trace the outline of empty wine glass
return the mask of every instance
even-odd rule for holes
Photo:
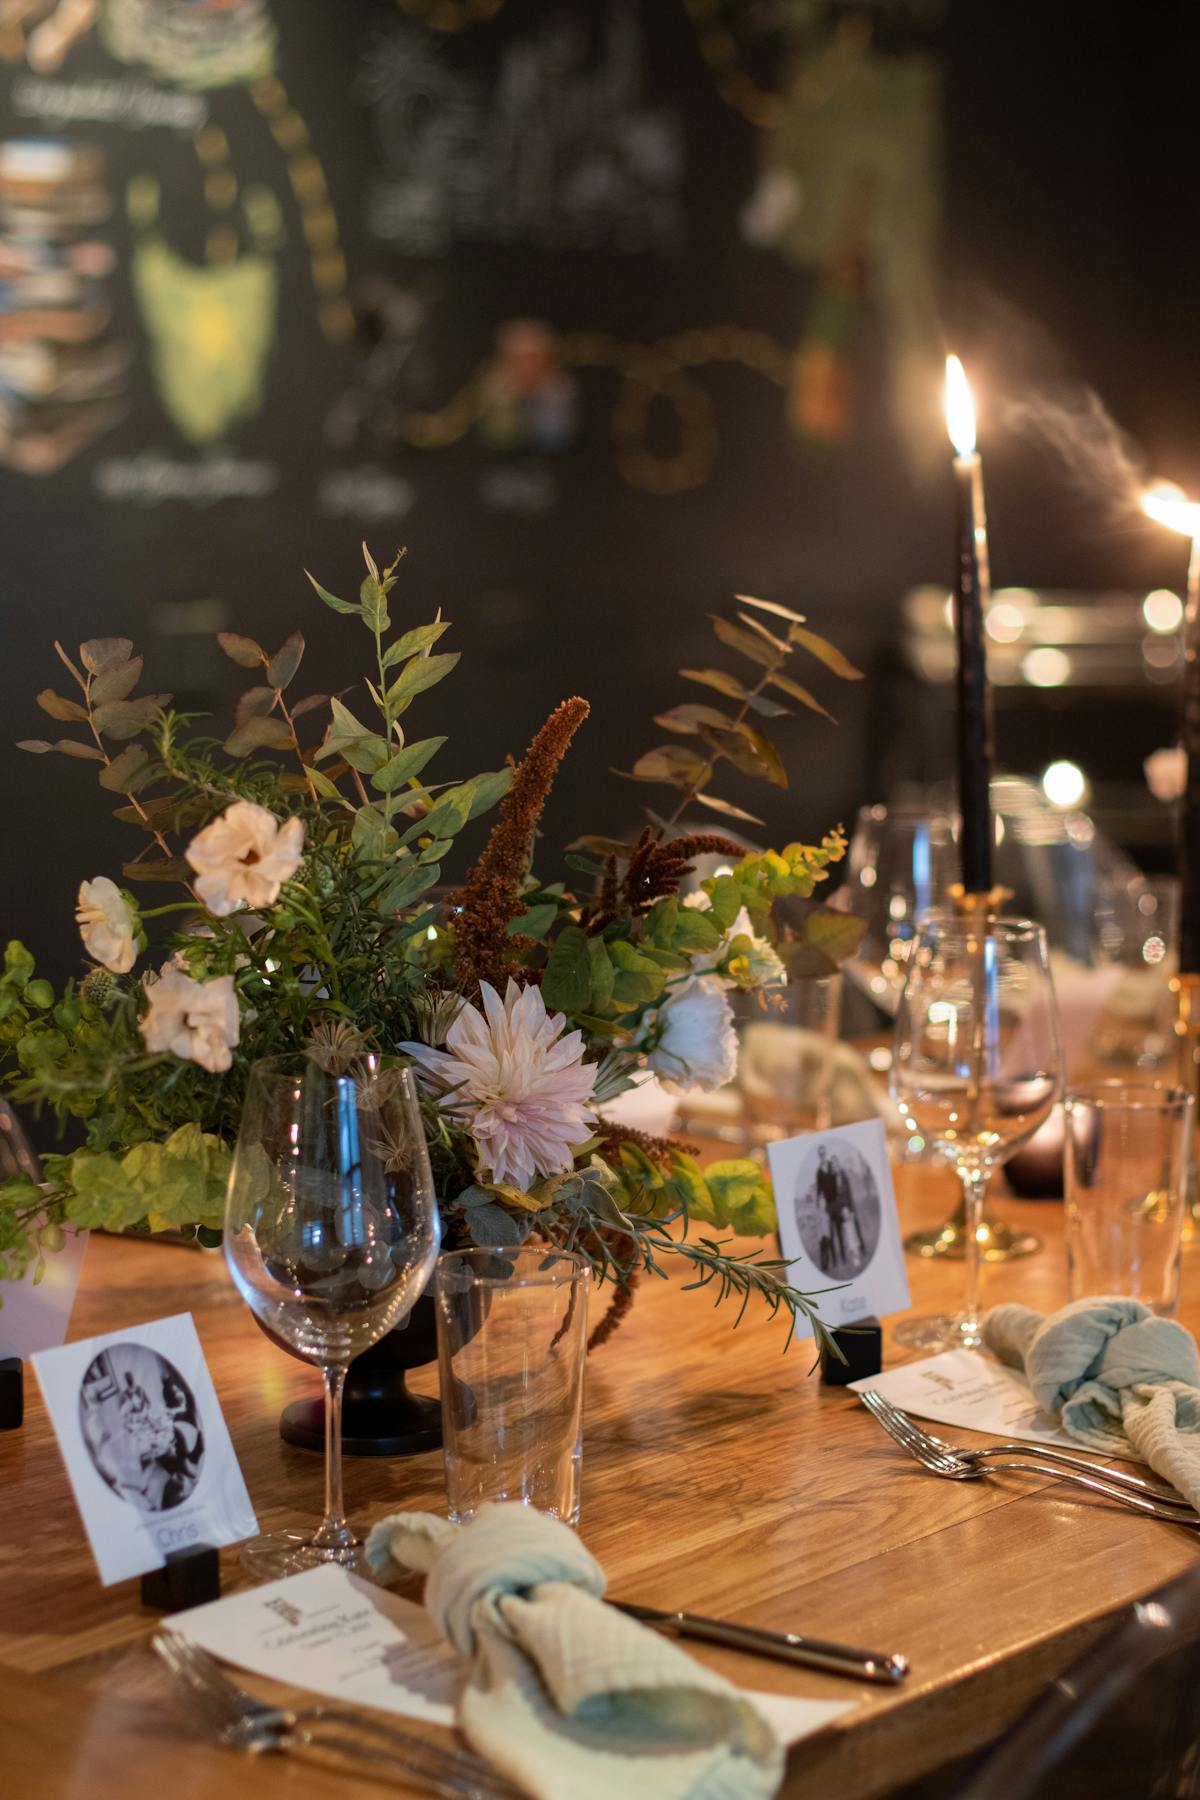
[[[843,967],[874,1004],[894,1020],[899,1003],[907,964],[920,918],[930,909],[946,903],[951,885],[958,881],[958,859],[952,816],[919,804],[869,805],[859,809],[847,856],[847,877],[832,902],[864,920],[867,927],[855,953]]]
[[[965,1283],[964,1308],[956,1316],[909,1321],[902,1341],[937,1350],[981,1342],[979,1302],[980,1229],[984,1192],[991,1174],[1044,1123],[1062,1090],[1062,1056],[1045,931],[1033,921],[934,911],[921,922],[910,958],[895,1027],[891,1092],[913,1131],[922,1135],[933,1154],[952,1163],[962,1185],[966,1225],[963,1235]]]
[[[357,1056],[336,1073],[312,1053],[264,1059],[251,1068],[229,1186],[224,1237],[225,1257],[238,1290],[268,1334],[323,1369],[326,1406],[326,1510],[318,1527],[273,1533],[243,1548],[243,1564],[265,1579],[328,1562],[354,1567],[362,1541],[344,1517],[341,1458],[341,1401],[348,1363],[406,1316],[431,1276],[439,1245],[439,1227],[424,1131],[411,1072],[372,1055]]]

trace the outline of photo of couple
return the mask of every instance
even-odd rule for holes
[[[181,1504],[195,1489],[204,1459],[204,1441],[196,1401],[186,1382],[169,1361],[147,1346],[131,1343],[112,1346],[94,1358],[83,1376],[79,1396],[80,1422],[85,1446],[98,1475],[118,1497],[145,1513],[166,1512]]]
[[[869,1265],[878,1246],[880,1231],[880,1198],[875,1178],[865,1157],[850,1145],[840,1141],[835,1148],[819,1140],[813,1153],[799,1170],[795,1193],[795,1220],[806,1254],[821,1272],[836,1281],[851,1280]]]

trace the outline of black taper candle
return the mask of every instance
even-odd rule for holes
[[[962,886],[967,894],[989,894],[993,888],[993,828],[990,793],[993,752],[991,696],[987,677],[984,614],[990,588],[981,459],[974,451],[954,457],[957,537],[957,556],[954,607],[957,654],[957,763],[961,829],[960,842]]]

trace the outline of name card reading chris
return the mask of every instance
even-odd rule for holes
[[[832,1328],[907,1308],[909,1293],[883,1121],[871,1120],[769,1144],[768,1154],[777,1210],[782,1253],[789,1261],[788,1282],[805,1293],[834,1288],[817,1302],[822,1320]],[[801,1338],[813,1336],[811,1325],[799,1315],[795,1334]]]
[[[257,1532],[257,1523],[191,1315],[182,1314],[38,1353],[32,1359],[102,1583],[108,1585],[162,1566],[169,1553],[201,1545],[219,1546],[241,1540]]]

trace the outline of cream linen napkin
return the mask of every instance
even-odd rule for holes
[[[1156,1315],[1138,1300],[1115,1296],[1082,1299],[1047,1317],[1019,1304],[994,1307],[983,1321],[984,1340],[1003,1362],[1023,1370],[1042,1409],[1058,1418],[1069,1435],[1098,1450],[1144,1461],[1200,1509],[1200,1355],[1192,1335],[1179,1323]]]
[[[742,1694],[666,1640],[604,1604],[605,1573],[569,1527],[520,1504],[486,1504],[469,1524],[460,1527],[425,1512],[391,1515],[372,1528],[365,1551],[370,1567],[385,1579],[407,1570],[427,1572],[425,1603],[440,1631],[471,1666],[459,1705],[459,1723],[471,1744],[509,1778],[540,1800],[609,1800],[623,1792],[639,1800],[761,1800],[777,1793],[785,1754],[771,1729]]]

